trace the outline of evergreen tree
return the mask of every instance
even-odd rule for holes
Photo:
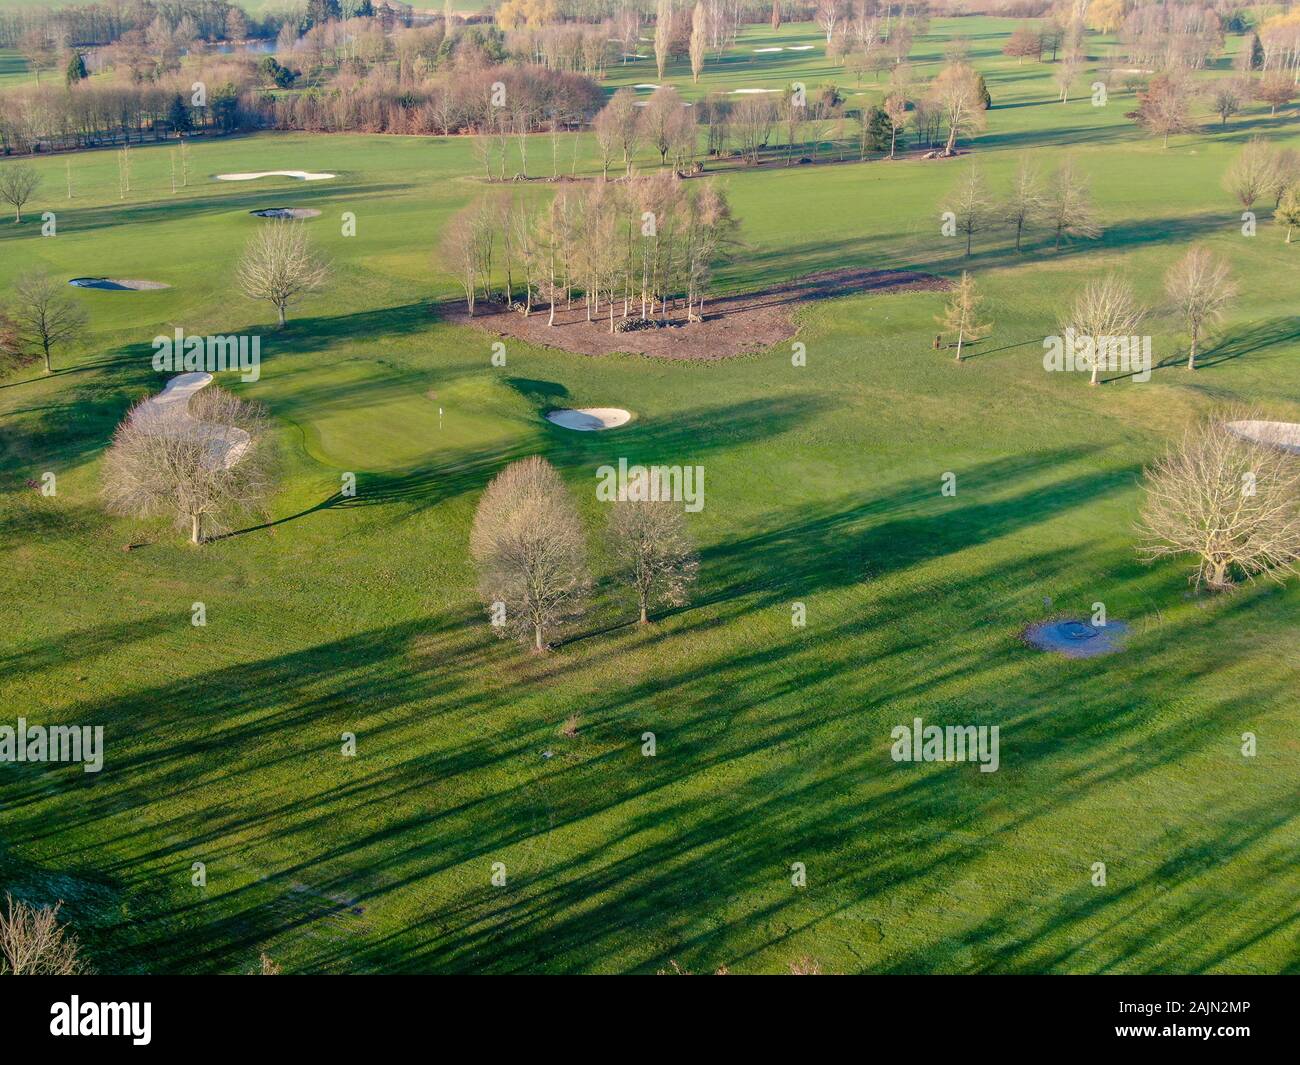
[[[69,60],[66,69],[66,80],[68,85],[72,86],[89,77],[83,55],[78,52],[73,52]]]
[[[893,124],[884,110],[877,106],[871,106],[866,118],[867,136],[867,145],[870,151],[886,152],[890,150],[893,134]]]
[[[185,104],[183,97],[179,93],[174,95],[169,105],[167,120],[170,127],[178,136],[190,131],[193,127],[192,117],[189,109]]]

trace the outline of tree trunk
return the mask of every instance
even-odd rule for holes
[[[201,514],[192,514],[191,519],[192,526],[191,533],[191,542],[196,545],[202,543],[201,526]]]
[[[1191,342],[1187,367],[1188,370],[1195,370],[1195,361],[1197,350],[1197,345],[1198,337],[1196,331],[1194,330],[1191,337]]]
[[[643,594],[639,601],[640,610],[639,623],[640,625],[644,625],[648,624],[647,600]]]
[[[279,324],[282,328],[286,323],[286,316],[284,304],[276,304],[278,314]]]
[[[543,640],[542,628],[540,624],[535,624],[535,651],[542,652],[545,650]]]
[[[964,326],[959,328],[959,332],[956,356],[956,360],[959,364],[962,360],[962,349],[964,338]]]

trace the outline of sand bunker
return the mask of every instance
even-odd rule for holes
[[[1227,422],[1227,429],[1235,435],[1250,442],[1262,444],[1300,455],[1300,423],[1293,423],[1252,420]]]
[[[68,283],[74,287],[110,291],[146,291],[166,289],[170,287],[168,284],[154,281],[126,279],[114,279],[98,277],[84,277],[71,279]]]
[[[772,47],[764,47],[751,49],[754,53],[777,53],[782,52],[785,48],[778,46]]]
[[[763,88],[742,88],[740,89],[731,90],[731,94],[745,95],[752,94],[764,94],[780,92],[782,90]]]
[[[632,86],[635,88],[641,90],[657,90],[661,86],[651,83],[642,83]]]
[[[306,219],[320,216],[321,210],[300,208],[275,207],[251,211],[250,213],[258,217],[278,219]]]
[[[213,375],[206,372],[182,373],[168,380],[162,392],[137,406],[132,413],[132,421],[153,432],[196,435],[205,441],[208,451],[208,460],[214,468],[228,469],[239,461],[251,443],[247,432],[235,426],[209,424],[197,421],[188,413],[188,405],[192,396],[213,380]]]
[[[632,418],[628,411],[617,408],[584,408],[582,409],[560,409],[548,412],[545,418],[555,424],[572,430],[583,431],[596,431],[615,428],[625,424]]]
[[[277,176],[291,177],[306,181],[313,181],[329,179],[336,177],[335,173],[315,173],[299,170],[277,170],[273,171],[221,174],[217,176],[217,180],[232,181],[241,181],[252,180],[264,177]]]
[[[1070,658],[1088,658],[1123,651],[1123,638],[1129,631],[1129,626],[1123,622],[1112,621],[1100,626],[1076,619],[1055,619],[1034,624],[1025,630],[1022,637],[1027,644],[1040,650],[1055,652]]]
[[[789,51],[807,51],[814,50],[815,46],[811,45],[804,45],[800,46],[790,46]]]

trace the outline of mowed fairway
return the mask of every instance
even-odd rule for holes
[[[105,768],[0,765],[0,885],[63,903],[94,964],[105,972],[252,972],[263,950],[289,971],[654,972],[674,960],[689,971],[780,972],[805,955],[829,972],[1300,972],[1300,742],[1296,729],[1298,582],[1195,597],[1184,565],[1142,565],[1135,550],[1141,471],[1192,418],[1226,402],[1255,402],[1274,418],[1300,421],[1300,256],[1261,210],[1258,236],[1246,238],[1221,176],[1251,134],[1300,147],[1295,116],[1261,109],[1163,148],[1124,119],[1133,97],[1055,104],[1049,66],[1001,58],[1008,20],[935,20],[915,56],[936,61],[948,36],[967,34],[996,103],[972,156],[729,171],[723,177],[747,245],[718,277],[733,292],[843,266],[978,273],[996,329],[963,366],[930,347],[941,293],[846,296],[799,312],[808,365],[792,366],[790,346],[709,364],[582,356],[507,342],[507,366],[492,366],[491,333],[441,324],[433,304],[454,294],[430,258],[449,216],[484,190],[469,139],[264,134],[192,144],[189,185],[171,194],[168,146],[133,148],[134,190],[120,200],[112,151],[70,156],[75,198],[66,199],[65,157],[36,160],[46,180],[21,226],[0,222],[0,282],[36,266],[61,279],[92,274],[167,282],[162,292],[77,291],[95,335],[46,377],[30,368],[0,381],[1,702],[6,719],[105,726]],[[543,454],[561,470],[588,524],[597,574],[607,574],[594,469],[618,461],[703,465],[707,505],[687,522],[701,549],[694,603],[638,632],[627,596],[603,584],[592,613],[551,655],[535,656],[492,637],[466,554],[472,512],[487,481],[511,459]],[[179,325],[189,333],[261,333],[261,380],[219,383],[270,408],[285,464],[271,523],[195,549],[166,528],[107,517],[98,502],[102,452],[131,401],[161,389],[149,341]],[[1151,326],[1159,367],[1146,384],[1043,372],[1043,341],[1084,282],[1115,269],[1157,305],[1162,273],[1195,240],[1229,259],[1243,290],[1192,376],[1177,363],[1185,340],[1167,317]],[[945,194],[974,159],[1000,195],[1024,150],[1049,170],[1069,150],[1090,179],[1107,235],[1055,251],[1041,232],[1017,255],[1004,233],[977,239],[973,258],[938,232]],[[234,266],[265,205],[319,208],[309,230],[334,263],[334,281],[274,329],[274,312],[237,294]],[[753,47],[819,42],[803,24],[751,32],[698,88],[675,66],[682,92],[836,79],[822,51],[750,58]],[[891,761],[890,729],[915,719],[1001,726],[1001,768]],[[1088,617],[1097,602],[1134,629],[1125,654],[1075,662],[1029,650],[1017,636],[1054,611]],[[609,433],[570,433],[543,420],[553,406],[630,409],[631,424]],[[216,182],[217,173],[275,169],[330,170],[332,181]],[[550,174],[550,138],[535,137],[529,172]],[[57,212],[57,237],[40,237],[40,211]],[[611,85],[652,81],[646,61]],[[600,169],[584,135],[578,172]],[[54,499],[26,485],[54,471]],[[531,183],[517,194],[543,203],[552,189]],[[558,732],[570,713],[582,715],[575,739]],[[344,474],[356,474],[357,497],[338,496]],[[1258,755],[1242,757],[1242,733],[1257,735]]]

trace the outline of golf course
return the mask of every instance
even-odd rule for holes
[[[468,310],[440,247],[458,212],[493,193],[530,212],[601,180],[602,155],[589,123],[508,138],[505,183],[488,180],[475,137],[261,129],[187,137],[183,177],[176,137],[130,143],[129,189],[116,147],[24,155],[41,182],[20,213],[0,220],[0,290],[35,271],[55,280],[89,323],[77,341],[0,374],[0,724],[103,726],[103,770],[32,761],[0,763],[0,890],[58,911],[100,973],[251,974],[265,955],[287,973],[790,973],[1300,973],[1300,579],[1241,579],[1228,591],[1196,584],[1194,559],[1142,555],[1143,475],[1193,424],[1219,414],[1300,423],[1300,249],[1263,195],[1249,227],[1224,175],[1253,139],[1300,150],[1298,106],[1250,102],[1224,122],[1200,100],[1195,129],[1161,138],[1135,123],[1136,89],[1090,87],[1116,36],[1089,32],[1077,87],[1062,103],[1052,63],[1002,54],[1023,19],[932,16],[907,56],[918,82],[936,77],[959,38],[992,103],[948,157],[900,135],[895,159],[827,125],[789,153],[779,122],[756,166],[737,151],[708,156],[680,185],[724,190],[736,237],[713,269],[700,327],[733,333],[734,348],[664,358],[647,344],[698,326],[614,333],[614,296],[596,297],[595,348],[544,343],[548,302]],[[182,383],[261,405],[279,472],[264,513],[197,544],[165,519],[123,516],[104,505],[107,453],[132,406],[164,391],[153,340],[184,334],[260,337],[260,372]],[[494,476],[534,455],[558,470],[586,533],[593,587],[585,610],[538,651],[493,632],[469,547],[477,505]],[[848,108],[879,104],[890,77],[842,68],[818,23],[747,24],[694,81],[688,59],[609,61],[601,93],[670,83],[688,103],[835,85]],[[684,603],[655,609],[645,626],[614,574],[596,471],[621,462],[704,470],[703,506],[683,514],[699,571]],[[944,222],[971,167],[999,199],[1027,159],[1047,177],[1066,161],[1085,178],[1099,233],[1078,238],[987,223],[968,241]],[[1150,374],[1048,372],[1043,351],[1088,283],[1112,274],[1133,287],[1154,358]],[[305,231],[330,273],[286,314],[240,288],[240,258],[264,228]],[[1225,262],[1237,289],[1188,368],[1188,330],[1165,306],[1165,273],[1195,245]],[[891,758],[894,729],[914,723],[998,728],[997,766]],[[1100,615],[1120,633],[1105,654],[1054,653],[1024,638],[1032,625]],[[961,351],[938,320],[965,271],[979,287],[986,330]],[[1250,35],[1233,32],[1195,80],[1227,78]],[[722,313],[731,298],[760,307],[775,331],[745,345],[745,318]],[[669,170],[646,139],[630,163],[639,176]],[[836,285],[889,270],[927,284]],[[20,62],[3,55],[0,90],[25,83]]]

